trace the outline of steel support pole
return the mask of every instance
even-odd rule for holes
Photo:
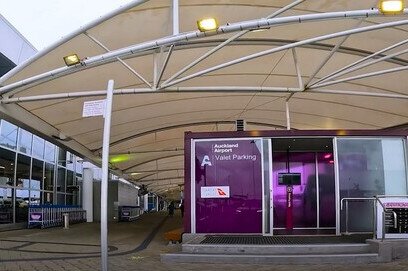
[[[173,0],[173,31],[173,35],[175,35],[179,34],[179,0]]]
[[[108,271],[108,244],[107,237],[108,233],[107,216],[108,186],[108,179],[109,171],[108,167],[109,157],[109,148],[110,130],[111,122],[112,102],[113,96],[114,80],[109,80],[108,82],[106,104],[105,108],[104,121],[103,143],[102,158],[102,171],[101,194],[101,263],[102,271]]]
[[[289,106],[289,102],[287,99],[285,103],[286,109],[286,122],[287,130],[290,130],[291,129],[290,124],[290,115]]]

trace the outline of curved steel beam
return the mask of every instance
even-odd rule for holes
[[[44,95],[30,96],[31,99],[25,99],[28,97],[10,98],[5,97],[1,102],[4,103],[24,102],[48,99],[54,100],[90,96],[106,96],[106,91],[104,90],[89,91],[89,95],[83,95],[84,92],[77,92],[60,94],[56,94],[55,97],[49,97],[49,95]],[[265,46],[281,46],[297,42],[297,40],[266,39],[241,39],[229,43],[233,46],[252,46],[256,45]],[[177,45],[174,50],[182,50],[194,48],[205,48],[214,46],[225,41],[225,39],[215,39],[210,41],[204,40],[196,40],[184,42]],[[337,51],[345,54],[365,57],[366,58],[372,57],[373,59],[377,59],[381,57],[386,57],[387,55],[380,52],[372,53],[374,52],[354,48],[341,46]],[[331,51],[334,47],[332,44],[315,43],[311,44],[306,44],[297,47],[302,48],[318,50]],[[403,66],[408,66],[408,61],[404,59],[395,57],[384,59],[385,62]],[[133,56],[136,57],[149,55],[155,50],[151,50],[142,52]],[[396,47],[405,42],[405,41],[395,44]]]
[[[390,28],[395,26],[404,25],[408,24],[408,20],[404,20],[400,21],[383,23],[377,25],[362,27],[344,31],[337,32],[316,37],[310,38],[287,45],[265,50],[260,52],[255,53],[239,58],[230,61],[196,72],[186,76],[161,85],[160,88],[164,88],[172,86],[180,83],[203,75],[212,72],[225,68],[254,59],[258,58],[289,49],[295,48],[302,45],[341,37],[361,33],[378,30],[386,28]]]
[[[70,74],[83,69],[97,66],[114,61],[118,58],[129,56],[141,51],[152,49],[163,46],[168,46],[175,43],[185,41],[240,31],[249,29],[253,30],[261,28],[267,28],[291,24],[297,24],[307,22],[312,22],[332,19],[351,19],[372,17],[379,16],[385,16],[379,10],[360,10],[322,13],[283,17],[279,18],[265,19],[265,18],[242,22],[225,25],[220,27],[215,31],[202,32],[198,31],[189,32],[162,38],[123,48],[96,56],[90,57],[84,60],[79,64],[68,67],[66,66],[25,79],[16,82],[0,88],[0,94],[4,94],[24,87],[32,87],[38,82],[44,83],[55,78]],[[407,21],[398,21],[396,22],[375,25],[372,29],[379,29],[387,27],[393,27],[403,25],[408,23]],[[403,14],[408,14],[408,9],[404,9]]]

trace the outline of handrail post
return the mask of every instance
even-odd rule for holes
[[[349,204],[347,203],[349,203],[347,199],[346,201],[346,217],[345,226],[346,234],[348,234],[348,210]]]
[[[376,236],[377,228],[377,205],[375,200],[373,203],[373,240],[376,239],[377,235]]]
[[[385,235],[385,211],[383,208],[382,215],[382,242],[384,241]]]

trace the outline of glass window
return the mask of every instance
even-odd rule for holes
[[[35,135],[33,137],[33,143],[32,150],[33,156],[38,158],[43,159],[44,157],[44,143],[45,143],[44,139],[41,138]]]
[[[318,171],[318,178],[319,208],[319,219],[320,227],[335,227],[336,216],[335,199],[334,165],[333,154],[331,151],[326,153],[317,153]]]
[[[14,176],[15,160],[15,156],[16,156],[15,152],[0,148],[0,186],[13,186],[14,184]]]
[[[58,165],[65,166],[66,164],[66,151],[64,149],[58,148]]]
[[[81,206],[79,205],[81,205],[80,190],[75,190],[77,191],[73,191],[73,205]],[[80,187],[82,187],[82,182],[77,182],[77,185]]]
[[[74,175],[72,171],[67,170],[67,186],[71,186],[74,185]]]
[[[45,191],[44,193],[43,191],[44,196],[43,203],[46,204],[53,204],[53,194],[54,193]]]
[[[30,186],[32,189],[36,189],[39,190],[43,188],[43,183],[42,185],[43,177],[43,166],[44,162],[36,159],[33,159],[32,164],[32,172]]]
[[[19,153],[17,157],[17,161],[16,180],[17,178],[16,186],[20,187],[29,188],[30,171],[31,165],[30,167],[31,162],[31,158],[27,156],[20,154]]]
[[[0,186],[0,224],[4,224],[13,223],[13,210],[12,195],[13,189],[9,188],[1,188]]]
[[[75,169],[76,173],[78,173],[82,175],[83,165],[83,160],[81,158],[77,157],[75,157],[76,161]]]
[[[53,144],[47,141],[45,143],[45,156],[44,156],[46,161],[48,162],[55,163],[55,158],[56,146]]]
[[[17,141],[17,133],[18,127],[4,120],[1,120],[1,124],[0,141],[0,145],[7,147],[7,148],[16,149]]]
[[[382,149],[384,169],[384,185],[385,195],[405,195],[407,192],[407,186],[406,182],[407,178],[406,173],[404,149],[404,141],[401,139],[389,139],[387,140],[382,140]]]
[[[22,222],[26,222],[28,219],[28,214],[29,194],[29,190],[27,189],[16,189],[16,202],[15,200],[16,208],[16,221],[17,223]]]
[[[399,195],[407,193],[404,147],[404,141],[401,139],[386,138],[370,139],[345,138],[343,139],[338,139],[338,153],[340,198],[351,197],[356,197],[371,198],[376,195]],[[349,223],[347,231],[372,231],[373,210],[372,201],[368,202],[366,201],[349,203],[348,219]],[[342,216],[342,222],[345,222],[345,215],[343,211]],[[345,230],[345,224],[342,223],[342,230]]]
[[[73,205],[73,195],[67,194],[66,197],[66,205]]]
[[[58,193],[57,196],[57,204],[60,205],[65,205],[65,194]]]
[[[53,164],[45,163],[45,167],[44,182],[44,190],[46,190],[53,191],[54,170],[55,172],[54,166]]]
[[[58,170],[57,183],[57,191],[61,192],[65,192],[66,190],[65,180],[66,176],[66,172],[65,168],[60,168],[59,166]]]
[[[30,200],[29,205],[40,205],[41,203],[41,191],[37,191],[31,190],[30,193]]]
[[[67,151],[66,160],[66,168],[73,171],[74,169],[74,161],[75,163],[74,155],[72,153],[68,152]]]
[[[19,151],[28,155],[31,155],[32,139],[33,135],[31,133],[20,128],[19,131],[18,149]]]

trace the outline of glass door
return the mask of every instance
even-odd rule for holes
[[[272,211],[271,219],[273,226],[273,234],[335,234],[336,224],[336,208],[334,162],[333,147],[332,149],[331,138],[309,138],[295,139],[272,139],[273,143],[271,184],[272,186]]]

